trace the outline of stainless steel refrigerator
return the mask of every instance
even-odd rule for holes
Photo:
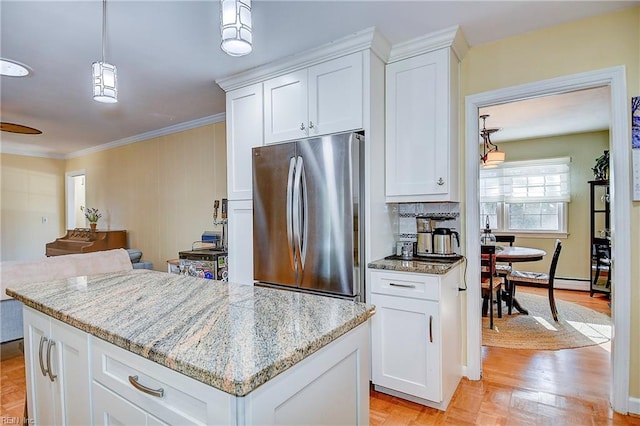
[[[364,260],[363,245],[363,199],[362,160],[364,135],[352,132],[254,148],[253,153],[253,232],[254,278],[257,285],[322,294],[363,301]]]

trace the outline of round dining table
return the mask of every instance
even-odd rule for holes
[[[510,263],[539,261],[543,259],[546,254],[546,252],[540,249],[526,247],[512,246],[496,246],[496,262]],[[525,315],[528,315],[528,311],[523,307],[520,304],[514,296],[513,299],[512,306],[519,312]],[[507,282],[508,292],[515,294],[515,289],[512,284]],[[506,295],[503,295],[503,300],[508,302]]]
[[[508,263],[523,262],[538,261],[542,260],[546,253],[545,251],[539,249],[533,248],[514,246],[496,246],[496,261]]]

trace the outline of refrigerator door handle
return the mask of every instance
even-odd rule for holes
[[[301,270],[303,265],[302,252],[302,237],[301,233],[302,229],[301,227],[302,219],[301,221],[302,211],[302,191],[301,187],[302,183],[303,166],[303,161],[302,157],[298,156],[296,161],[293,194],[293,224],[294,240],[296,252],[296,264],[299,260],[301,263]]]
[[[287,238],[289,249],[289,257],[291,269],[296,270],[294,239],[293,217],[294,213],[293,194],[295,164],[296,160],[294,156],[290,160],[287,182],[286,215]]]
[[[308,212],[306,175],[303,158],[299,156],[300,172],[300,220],[300,229],[299,233],[300,237],[299,250],[300,250],[301,266],[302,270],[304,270],[306,259],[308,243]]]

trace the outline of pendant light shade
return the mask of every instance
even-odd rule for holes
[[[106,0],[103,0],[102,29],[102,60],[92,63],[93,87],[93,100],[105,103],[117,103],[117,70],[115,66],[106,62],[105,59],[106,33]]]
[[[108,63],[102,62],[101,61],[92,63],[93,73],[93,99],[99,102],[108,103],[117,103],[117,71],[115,66]]]
[[[221,0],[221,36],[222,40],[221,45],[222,50],[231,56],[242,56],[248,54],[252,51],[252,33],[251,10],[251,0]]]
[[[480,116],[483,121],[483,127],[480,133],[483,139],[483,154],[480,156],[481,158],[483,168],[494,168],[505,161],[506,155],[504,151],[500,151],[496,145],[492,141],[491,143],[490,135],[500,130],[496,128],[490,129],[486,129],[486,119],[490,116],[485,114]]]

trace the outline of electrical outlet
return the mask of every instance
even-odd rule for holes
[[[48,222],[48,218],[46,216],[42,216],[41,221],[42,219],[42,224],[46,224]]]

